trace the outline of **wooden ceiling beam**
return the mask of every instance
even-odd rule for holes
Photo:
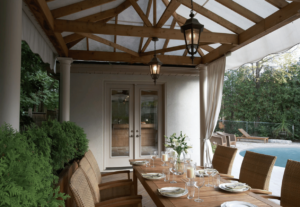
[[[231,22],[216,14],[198,4],[194,2],[193,1],[193,5],[194,11],[208,18],[222,26],[235,33],[238,34],[242,33],[244,30]],[[189,8],[191,8],[191,1],[189,0],[177,0],[180,2],[184,5]]]
[[[266,0],[266,1],[279,9],[280,9],[288,5],[289,3],[284,0]]]
[[[300,2],[300,0],[291,0],[289,1]]]
[[[86,33],[104,34],[111,35],[133,36],[140,37],[155,37],[167,39],[168,38],[183,40],[184,38],[180,30],[172,29],[145,27],[138,26],[120,25],[107,24],[104,26],[97,23],[85,22],[62,20],[55,20],[55,32],[61,32],[65,31],[79,33],[77,32]],[[218,33],[207,32],[203,32],[201,35],[201,43],[210,42],[226,44],[238,44],[238,36],[234,34]]]
[[[169,38],[165,40],[163,47],[163,49],[167,48],[168,44],[169,44],[170,38]],[[170,29],[174,29],[176,24],[176,20],[174,17],[173,20],[171,24]],[[164,55],[164,52],[162,52],[162,55]]]
[[[116,45],[117,41],[117,35],[114,35],[114,42]],[[115,25],[117,25],[118,19],[118,14],[115,18]],[[116,47],[114,47],[114,52],[116,52]]]
[[[202,45],[204,46],[200,46],[200,48],[206,50],[208,52],[210,52],[214,50],[214,48],[207,45]]]
[[[152,38],[148,38],[146,42],[141,50],[142,53],[145,51],[151,42],[152,40]]]
[[[167,20],[168,20],[181,4],[182,3],[180,3],[176,0],[171,0],[171,2],[167,5],[165,10],[160,19],[156,25],[156,27],[160,28],[161,27],[165,24]]]
[[[139,56],[139,54],[129,49],[115,43],[100,37],[92,34],[84,33],[77,33],[80,35],[87,38],[92,39],[96,41],[104,44],[115,48],[125,52],[134,56]]]
[[[129,0],[129,1],[135,10],[141,18],[146,26],[151,27],[152,27],[152,25],[148,18],[144,13],[140,7],[136,2],[135,0]]]
[[[186,49],[183,54],[184,57],[186,57],[188,53],[188,51]]]
[[[148,3],[146,14],[146,17],[149,18],[149,16],[151,8],[152,2],[154,0],[149,0]],[[142,36],[140,39],[139,50],[137,51],[141,52],[144,38]],[[145,27],[145,24],[144,25]]]
[[[88,9],[105,4],[116,0],[85,0],[83,1],[69,5],[55,9],[51,11],[54,18],[54,19],[58,18],[72,14]]]
[[[186,47],[185,45],[181,45],[179,46],[171,47],[158,50],[156,50],[157,55],[158,54],[162,54],[166,52],[168,52],[180,50],[185,49]],[[150,51],[148,52],[140,53],[140,56],[144,56],[153,55],[155,54],[155,51]]]
[[[203,63],[207,63],[211,62],[225,54],[231,51],[234,51],[260,38],[268,34],[289,23],[299,18],[300,16],[299,9],[300,11],[300,3],[293,2],[269,16],[263,20],[259,23],[251,27],[239,35],[239,43],[237,46],[227,45],[222,45],[203,57],[202,60]]]
[[[34,15],[36,19],[39,23],[55,48],[58,54],[63,57],[63,56],[67,57],[68,55],[68,49],[66,44],[61,34],[57,32],[54,31],[54,19],[50,10],[46,2],[47,1],[37,0],[25,0],[25,2],[28,6],[31,11]]]
[[[228,8],[244,17],[251,21],[255,23],[258,23],[263,20],[263,18],[251,11],[237,3],[232,0],[215,0],[218,2]]]
[[[69,57],[70,57],[77,60],[84,60],[88,61],[89,60],[100,61],[121,62],[126,62],[139,63],[148,64],[152,58],[152,56],[150,56],[136,57],[126,53],[116,52],[117,53],[111,52],[87,51],[82,51],[70,50],[69,53]],[[194,60],[194,64],[192,64],[190,57],[176,56],[158,55],[157,57],[166,65],[197,65],[201,63],[201,58],[197,56]]]
[[[197,49],[199,50],[197,50],[200,56],[203,57],[204,55],[203,51],[199,48]]]

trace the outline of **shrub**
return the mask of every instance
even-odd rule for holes
[[[52,172],[52,167],[50,163],[50,151],[46,150],[43,154],[38,148],[38,145],[34,144],[33,139],[28,139],[23,135],[13,130],[11,126],[5,125],[0,128],[0,206],[7,207],[19,207],[46,206],[53,207],[64,206],[64,200],[68,197],[63,194],[58,192],[59,191],[59,187],[55,189],[53,185],[58,179]],[[60,196],[63,200],[57,200]]]

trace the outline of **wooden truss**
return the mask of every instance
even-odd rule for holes
[[[166,39],[162,49],[157,51],[158,57],[164,64],[185,65],[191,65],[191,61],[186,52],[181,56],[174,56],[164,55],[164,53],[172,51],[185,49],[184,45],[173,47],[168,47],[168,44],[171,39],[184,40],[183,34],[179,30],[175,28],[176,23],[181,26],[185,23],[186,19],[176,13],[176,9],[181,5],[191,8],[190,0],[157,0],[163,2],[166,8],[160,19],[156,19],[156,0],[149,0],[146,15],[142,10],[137,3],[138,0],[127,0],[115,8],[94,14],[72,21],[57,19],[59,18],[101,5],[105,4],[114,0],[86,0],[56,9],[50,11],[47,2],[54,0],[24,0],[27,4],[60,56],[81,60],[111,61],[135,63],[143,63],[147,64],[151,59],[155,51],[145,52],[153,36]],[[265,19],[231,0],[215,0],[235,12],[253,22],[255,25],[245,30],[209,10],[194,2],[193,7],[196,12],[206,17],[231,31],[234,34],[215,33],[205,29],[200,38],[200,47],[198,51],[201,57],[195,58],[194,65],[210,63],[227,53],[234,51],[299,18],[300,0],[292,0],[293,2],[289,3],[284,0],[265,0],[279,9],[279,10]],[[114,52],[100,52],[90,51],[88,46],[86,51],[80,51],[68,50],[84,38],[89,46],[89,39],[91,39],[110,46],[114,48]],[[131,26],[118,24],[118,15],[131,5],[144,22],[144,26]],[[117,44],[117,35],[141,37],[138,53],[129,49]],[[94,34],[101,34],[114,35],[114,41],[109,41]],[[170,28],[162,28],[166,22],[173,15],[173,21]],[[153,4],[153,20],[151,24],[149,17],[150,9]],[[208,45],[220,42],[221,46],[215,49]],[[72,32],[75,33],[62,38],[61,32]],[[114,17],[115,19],[115,24],[105,24]],[[143,42],[144,38],[148,38],[146,42],[143,47]],[[123,51],[124,53],[116,52],[116,49]],[[204,54],[203,50],[209,53]]]

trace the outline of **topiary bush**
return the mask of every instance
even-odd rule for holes
[[[33,143],[35,139],[32,133],[27,134],[29,138],[13,130],[11,126],[5,125],[0,128],[0,207],[30,207],[37,206],[42,207],[46,206],[51,207],[65,206],[64,201],[67,197],[67,196],[59,192],[59,187],[55,187],[53,183],[57,183],[58,177],[53,175],[53,171],[51,163],[50,152],[46,145],[44,151],[38,148],[42,146],[42,143],[37,144]],[[44,134],[40,130],[35,134],[38,135],[39,133]],[[56,200],[60,197],[63,200]],[[50,141],[46,139],[45,143]]]

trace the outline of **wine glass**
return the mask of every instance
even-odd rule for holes
[[[213,170],[213,166],[212,163],[205,163],[205,164],[204,168],[205,167],[204,171],[207,175],[208,173],[208,183],[205,185],[208,187],[213,187],[213,183],[211,184],[210,185],[210,180],[212,177]]]
[[[168,161],[169,155],[167,151],[162,151],[161,154],[161,159],[163,163],[162,167],[163,166],[167,166],[166,162]]]
[[[173,175],[172,176],[172,181],[171,179],[170,183],[177,183],[174,179],[175,169],[176,171],[175,166],[175,161],[172,157],[170,160],[170,165],[171,165],[169,169],[170,171]]]
[[[153,151],[153,155],[152,153],[151,158],[153,160],[153,164],[152,168],[156,167],[154,165],[154,163],[156,158],[158,154],[157,151]]]
[[[193,201],[197,202],[203,202],[202,198],[201,200],[200,197],[199,192],[200,188],[204,185],[205,181],[204,176],[201,172],[200,175],[199,179],[196,179],[194,183],[195,183],[195,186],[198,190],[198,198]]]

